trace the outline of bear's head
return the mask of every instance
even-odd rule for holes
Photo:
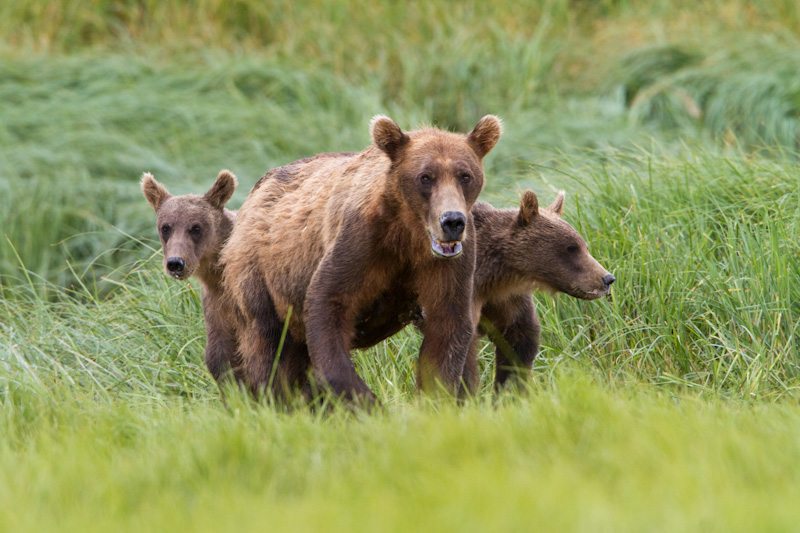
[[[512,224],[510,242],[514,250],[504,255],[510,267],[523,277],[534,281],[537,288],[566,293],[574,297],[584,299],[595,299],[608,294],[615,277],[611,274],[589,253],[587,244],[580,234],[568,223],[561,218],[565,196],[563,191],[559,192],[555,202],[540,210],[535,192],[526,189],[522,196],[519,213]]]
[[[502,132],[501,120],[492,115],[484,116],[469,134],[464,135],[447,132],[433,128],[428,128],[404,133],[395,122],[384,116],[377,116],[372,119],[370,130],[374,145],[384,152],[391,160],[390,180],[399,192],[405,204],[427,228],[433,254],[443,257],[456,257],[463,250],[462,241],[468,238],[467,231],[468,214],[482,189],[484,182],[482,160],[496,144]]]
[[[141,185],[144,196],[156,212],[158,231],[163,249],[165,272],[178,280],[186,279],[196,272],[205,272],[214,267],[220,251],[232,228],[232,221],[226,214],[224,207],[237,187],[237,180],[231,172],[224,170],[219,173],[215,182],[205,195],[190,194],[178,196],[171,195],[165,187],[156,181],[150,173],[145,173],[142,178]]]

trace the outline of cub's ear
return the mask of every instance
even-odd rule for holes
[[[375,115],[370,122],[370,133],[374,144],[383,151],[393,160],[395,160],[401,149],[410,141],[410,137],[402,131],[400,127],[390,118],[382,115]]]
[[[222,209],[233,194],[238,184],[237,180],[234,174],[227,170],[221,170],[215,182],[209,190],[204,196],[205,200],[209,202],[214,207],[218,209]]]
[[[521,225],[527,225],[539,214],[538,210],[538,199],[534,192],[530,190],[526,190],[522,196],[518,220]]]
[[[165,187],[158,183],[150,173],[144,173],[141,180],[141,189],[146,199],[156,212],[157,212],[162,203],[171,196]]]
[[[548,211],[560,217],[562,214],[565,196],[565,192],[563,190],[559,191],[556,200],[546,208]]]
[[[493,115],[485,115],[478,123],[472,131],[467,135],[467,141],[478,156],[481,159],[491,151],[498,141],[502,133],[502,123],[500,119]]]

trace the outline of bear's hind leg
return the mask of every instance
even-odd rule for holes
[[[264,280],[256,275],[251,277],[245,285],[245,308],[240,318],[237,337],[238,343],[238,352],[241,357],[244,374],[255,397],[259,398],[270,388],[276,374],[274,370],[276,353],[278,349],[283,328],[283,324],[278,315],[271,295]]]

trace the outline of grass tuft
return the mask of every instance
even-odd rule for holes
[[[622,83],[626,101],[634,120],[655,123],[664,128],[701,130],[724,146],[760,150],[776,146],[795,156],[800,148],[800,75],[795,68],[800,57],[796,40],[785,41],[765,38],[752,42],[745,42],[722,52],[714,50],[707,53],[670,46],[647,49],[633,53],[626,58],[621,67],[625,77]]]

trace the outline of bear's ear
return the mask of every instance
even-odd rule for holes
[[[527,190],[523,193],[520,205],[520,209],[518,219],[520,225],[528,225],[538,214],[538,199],[534,192],[530,190]]]
[[[374,144],[384,152],[394,161],[400,150],[410,141],[410,137],[402,131],[400,127],[392,120],[388,117],[381,115],[375,115],[370,122],[370,132]]]
[[[148,202],[153,208],[157,212],[162,203],[171,196],[165,187],[158,183],[150,173],[144,173],[141,180],[141,188],[144,195]]]
[[[209,190],[204,196],[205,200],[209,202],[214,207],[218,209],[222,209],[233,194],[238,184],[237,180],[234,174],[227,170],[221,170],[215,182]]]
[[[481,159],[491,151],[498,141],[502,133],[502,123],[500,119],[493,115],[485,115],[478,123],[472,131],[467,135],[467,141],[478,156]]]
[[[550,212],[560,217],[562,214],[565,197],[565,193],[562,189],[558,194],[554,202],[549,205],[546,209]]]

